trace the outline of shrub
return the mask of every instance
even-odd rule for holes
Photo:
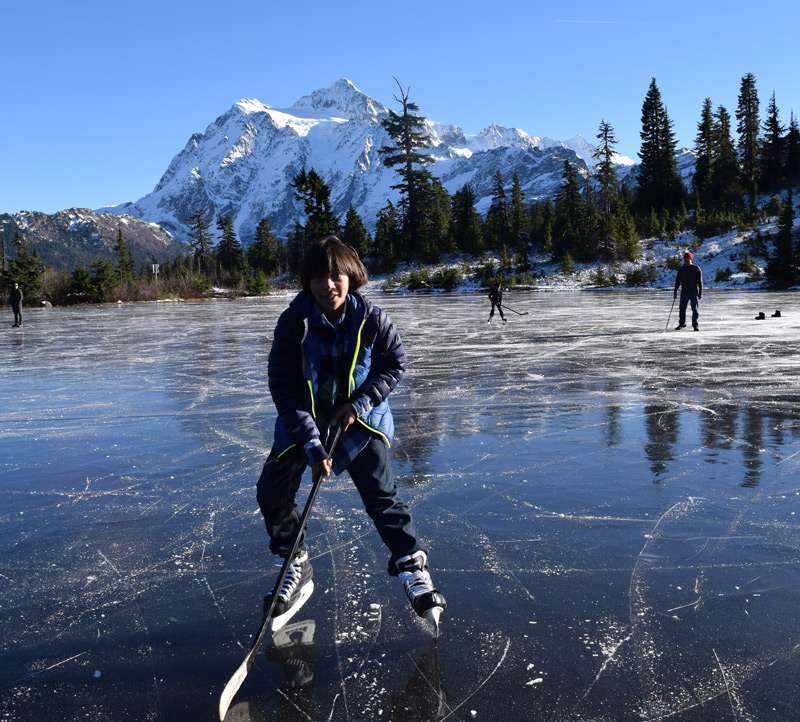
[[[430,274],[428,268],[423,268],[421,269],[416,269],[409,272],[406,284],[409,290],[418,290],[430,287]]]
[[[591,277],[591,280],[594,285],[601,287],[606,287],[612,285],[612,280],[606,273],[604,268],[602,265],[598,265]]]
[[[648,283],[654,283],[657,279],[656,269],[654,265],[650,265],[642,267],[636,268],[626,273],[626,285],[631,286],[638,286],[645,285]]]
[[[759,273],[759,267],[746,250],[744,257],[737,263],[737,270],[741,272],[753,275]]]

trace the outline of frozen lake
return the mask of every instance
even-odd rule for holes
[[[800,412],[799,317],[796,294],[709,291],[701,303],[700,332],[675,332],[670,291],[507,294],[509,324],[486,324],[489,303],[483,296],[371,296],[390,313],[406,344],[410,368],[391,400],[398,431],[393,450],[395,475],[431,550],[432,572],[449,603],[437,644],[414,617],[398,581],[385,575],[386,554],[346,474],[323,485],[310,525],[316,590],[291,631],[260,656],[234,701],[228,720],[437,721],[797,720],[800,716]],[[0,421],[0,612],[0,720],[213,721],[222,687],[242,661],[275,575],[254,487],[271,442],[274,411],[266,384],[266,361],[273,327],[289,296],[257,300],[29,310],[23,328],[0,333],[3,362]]]

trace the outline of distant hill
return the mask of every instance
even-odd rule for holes
[[[100,214],[88,209],[73,208],[49,215],[44,213],[24,211],[13,215],[5,214],[0,215],[0,224],[5,230],[6,255],[13,257],[13,239],[16,233],[22,234],[31,252],[35,248],[46,264],[68,272],[77,266],[89,267],[98,257],[116,261],[115,247],[120,228],[125,241],[130,247],[137,268],[154,258],[160,262],[186,252],[188,247],[159,225],[142,220],[129,214],[117,215],[108,213]]]

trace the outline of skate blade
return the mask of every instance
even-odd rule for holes
[[[313,592],[314,584],[312,580],[302,587],[298,600],[292,607],[283,614],[272,618],[268,629],[272,634],[283,628],[303,606]]]
[[[442,607],[434,606],[426,611],[423,616],[425,620],[429,623],[433,638],[438,638],[439,634],[439,619],[442,612]]]

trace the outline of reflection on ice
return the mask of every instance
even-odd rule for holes
[[[796,355],[800,326],[792,294],[707,291],[701,306],[701,333],[664,331],[670,292],[513,294],[507,300],[527,317],[511,315],[506,326],[485,323],[489,302],[478,296],[382,296],[410,353],[409,371],[392,399],[396,419],[395,472],[431,550],[431,563],[450,603],[433,646],[393,580],[382,574],[385,553],[346,476],[325,483],[309,525],[316,585],[302,634],[275,642],[253,668],[229,713],[244,719],[392,720],[479,719],[620,720],[792,720],[800,713],[794,681],[800,668],[800,635],[793,621],[798,602],[800,420]],[[0,705],[10,719],[213,720],[218,693],[245,653],[274,573],[253,489],[268,448],[274,412],[265,382],[269,338],[286,299],[31,311],[22,332],[0,338],[6,363],[0,424],[0,486],[4,501],[0,531],[0,604],[5,618],[0,646]]]

